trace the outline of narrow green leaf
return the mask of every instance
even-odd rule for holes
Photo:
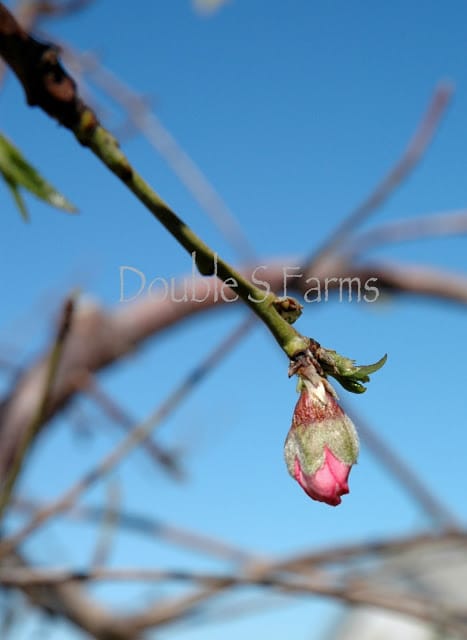
[[[0,133],[0,171],[7,182],[11,190],[18,205],[22,200],[18,192],[18,188],[21,187],[30,192],[40,199],[57,208],[70,212],[76,212],[76,208],[60,193],[38,173],[34,167],[30,165],[17,148],[4,136]],[[24,218],[24,203],[22,203],[21,211]]]
[[[348,378],[336,375],[335,378],[341,385],[345,389],[350,392],[359,394],[363,393],[367,390],[365,386],[358,381],[352,378]],[[368,383],[369,379],[364,381]]]
[[[385,363],[387,359],[387,353],[382,358],[375,363],[374,364],[358,366],[355,367],[351,374],[352,377],[368,381],[368,376],[373,373],[380,369]]]
[[[363,393],[366,389],[363,383],[370,382],[370,375],[380,369],[385,363],[387,359],[387,353],[374,364],[360,366],[355,364],[355,360],[343,356],[334,351],[320,347],[316,354],[318,360],[326,374],[335,378],[345,389],[354,393]]]
[[[2,175],[6,184],[9,189],[18,208],[21,216],[25,222],[29,222],[29,215],[26,206],[22,197],[16,184],[12,182],[3,174]]]

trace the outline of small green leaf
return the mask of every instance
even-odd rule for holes
[[[369,375],[380,369],[385,363],[387,359],[387,353],[374,364],[360,366],[355,364],[354,360],[345,357],[332,350],[320,347],[315,354],[325,373],[333,377],[347,390],[354,393],[362,393],[367,390],[363,383],[369,383],[370,379]]]
[[[357,380],[336,375],[335,378],[341,385],[345,389],[350,392],[360,394],[366,392],[366,387]],[[370,380],[366,380],[367,383]]]
[[[76,212],[76,208],[60,193],[41,176],[29,163],[15,146],[4,136],[0,133],[0,172],[5,180],[13,196],[23,218],[27,221],[28,215],[24,202],[19,192],[19,188],[23,188],[33,194],[40,199],[57,208],[70,212]]]
[[[387,353],[379,360],[374,364],[359,366],[355,366],[351,374],[352,377],[366,381],[369,381],[369,375],[375,372],[380,369],[384,365],[387,360]]]

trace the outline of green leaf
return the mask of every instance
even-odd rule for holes
[[[379,360],[374,364],[359,366],[355,366],[351,374],[352,377],[366,381],[369,381],[369,375],[375,372],[381,368],[386,363],[387,359],[387,353]]]
[[[57,208],[70,212],[76,212],[76,208],[66,198],[44,179],[28,161],[23,156],[19,150],[4,136],[0,133],[0,172],[5,180],[13,196],[23,218],[28,221],[28,214],[23,200],[19,191],[19,187],[25,189],[43,201]]]
[[[5,182],[11,193],[17,205],[19,210],[22,217],[25,222],[29,222],[29,215],[23,199],[18,188],[16,184],[12,182],[7,178],[3,175]]]
[[[366,392],[366,387],[358,381],[354,379],[335,375],[335,379],[340,383],[343,388],[350,392],[360,394]],[[366,382],[370,381],[368,379]]]
[[[354,393],[363,393],[367,388],[361,383],[366,383],[370,382],[370,375],[380,369],[385,363],[387,359],[387,353],[375,363],[368,365],[356,365],[354,360],[345,357],[332,350],[330,350],[320,347],[315,354],[325,373],[333,377],[347,390]]]

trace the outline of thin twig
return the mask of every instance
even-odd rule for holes
[[[118,526],[132,532],[163,540],[170,544],[179,545],[193,551],[215,557],[235,564],[258,559],[258,555],[213,537],[169,524],[159,519],[125,511],[121,511],[112,514],[116,521]],[[68,518],[93,522],[99,522],[103,516],[105,508],[82,505],[75,505],[65,514]],[[23,498],[15,498],[12,502],[12,506],[16,511],[26,513],[30,516],[44,508],[42,504]]]
[[[382,245],[418,240],[425,238],[445,236],[460,236],[467,233],[467,209],[415,218],[394,221],[377,227],[369,231],[358,234],[350,240],[350,244],[341,248],[340,257],[350,262],[363,253]]]
[[[98,530],[98,536],[92,558],[91,563],[91,567],[99,567],[104,565],[109,557],[111,545],[118,525],[119,517],[120,492],[117,485],[113,482],[110,482],[107,491],[107,496],[108,504],[104,507]]]
[[[8,473],[1,488],[0,499],[0,520],[10,500],[13,489],[18,476],[21,470],[24,459],[35,436],[37,431],[44,420],[47,413],[48,404],[52,394],[52,390],[66,341],[71,328],[74,308],[74,301],[72,297],[65,301],[63,308],[60,322],[52,349],[50,353],[48,366],[44,384],[43,392],[36,410],[29,425],[24,431],[20,444],[17,448]]]

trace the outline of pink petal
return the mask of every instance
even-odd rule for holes
[[[309,496],[313,499],[324,502],[335,507],[342,502],[340,496],[349,492],[347,480],[351,467],[335,457],[331,450],[325,447],[325,458],[322,466],[315,473],[307,475],[303,472],[298,458],[296,458],[294,471],[295,478]]]

